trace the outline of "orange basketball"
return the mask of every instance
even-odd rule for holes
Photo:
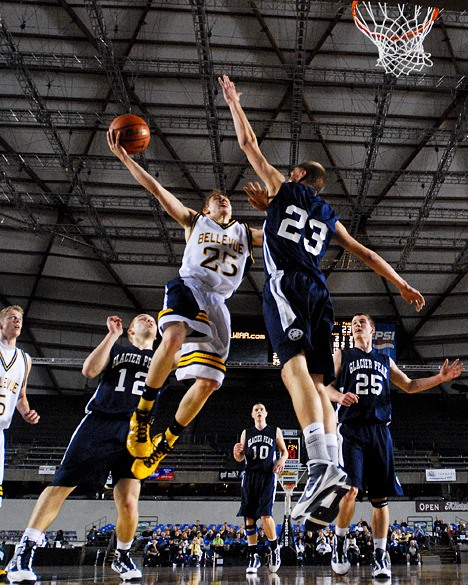
[[[129,154],[136,154],[141,152],[146,149],[150,142],[150,129],[146,122],[140,117],[134,114],[124,114],[114,119],[110,125],[109,129],[112,131],[120,131],[120,143]]]

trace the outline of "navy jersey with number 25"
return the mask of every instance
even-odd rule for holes
[[[367,353],[358,348],[342,350],[341,371],[339,381],[339,390],[344,393],[351,392],[359,396],[359,402],[349,407],[340,407],[338,411],[338,418],[340,423],[363,424],[370,424],[387,423],[391,421],[390,369],[390,361],[389,357],[374,350]]]

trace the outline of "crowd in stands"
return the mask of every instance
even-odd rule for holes
[[[217,525],[205,525],[198,521],[192,525],[169,524],[147,529],[140,533],[135,542],[134,548],[143,552],[145,566],[195,566],[213,561],[215,556],[225,559],[247,559],[247,542],[244,525],[236,526],[225,523]],[[429,536],[421,526],[409,527],[404,520],[391,524],[388,536],[388,551],[392,564],[421,564],[421,550],[428,548]],[[306,531],[302,524],[298,523],[293,528],[293,538],[299,564],[323,566],[330,564],[334,531],[334,525],[316,532]],[[351,565],[369,565],[372,559],[373,541],[371,529],[366,520],[362,519],[350,527],[347,539],[348,555]],[[258,535],[260,556],[266,558],[269,552],[268,540],[261,526]],[[442,539],[445,532],[454,530],[454,525],[446,525],[437,521],[432,529],[434,535]],[[467,526],[462,524],[456,530],[461,534],[466,534]],[[281,531],[281,525],[277,525],[277,533]]]
[[[160,524],[154,527],[148,526],[138,533],[133,545],[133,551],[142,553],[144,566],[171,566],[175,567],[198,566],[214,562],[219,558],[234,563],[247,559],[247,539],[244,525],[219,524],[204,525],[199,520],[193,524]],[[390,526],[387,548],[392,564],[421,564],[421,551],[429,546],[429,534],[419,525],[411,527],[403,520],[399,522],[395,521]],[[334,525],[316,532],[306,531],[304,526],[299,522],[292,527],[292,535],[299,565],[325,566],[330,564],[334,534]],[[347,538],[347,553],[351,565],[369,565],[372,559],[373,543],[371,529],[366,520],[362,519],[351,526]],[[460,521],[456,524],[448,524],[437,516],[432,529],[432,536],[443,544],[451,539],[455,542],[468,542],[468,524]],[[110,524],[98,529],[94,525],[87,535],[87,545],[96,545],[104,536],[108,540],[114,526]],[[259,555],[265,560],[269,553],[269,542],[261,526],[258,533]],[[61,530],[49,535],[48,546],[65,546],[65,533]],[[281,530],[281,525],[277,525],[278,536]]]

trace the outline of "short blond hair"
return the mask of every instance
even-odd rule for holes
[[[12,311],[15,310],[19,312],[22,316],[24,313],[24,311],[22,307],[18,305],[12,305],[4,308],[0,311],[0,321],[4,322],[3,321],[7,314]]]

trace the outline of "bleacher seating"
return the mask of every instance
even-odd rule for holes
[[[402,472],[423,471],[426,469],[434,467],[434,457],[431,451],[403,451],[395,450],[395,466],[397,472]]]

